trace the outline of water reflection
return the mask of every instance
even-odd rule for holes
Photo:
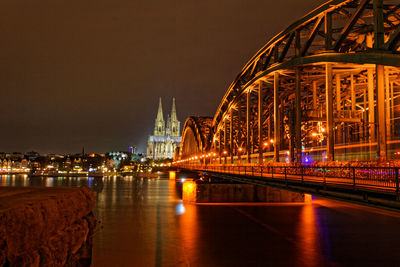
[[[299,238],[299,258],[308,266],[321,266],[321,257],[319,239],[319,235],[320,235],[317,223],[316,207],[310,202],[302,206],[299,218],[298,228]]]
[[[180,215],[184,214],[186,210],[184,205],[183,203],[179,203],[178,205],[177,203],[176,210],[176,214],[178,215]]]
[[[30,177],[22,175],[8,175],[0,176],[0,185],[6,186],[88,186],[93,189],[96,201],[95,214],[99,223],[94,237],[93,266],[265,266],[269,265],[296,266],[317,266],[348,265],[352,258],[357,256],[357,265],[364,266],[371,262],[394,266],[400,249],[397,245],[400,235],[398,228],[400,218],[382,212],[378,213],[368,208],[361,209],[357,206],[338,204],[332,201],[314,201],[310,203],[262,204],[215,204],[195,205],[182,202],[182,182],[171,180],[166,174],[155,179],[141,178],[131,176],[123,177]]]
[[[51,177],[47,177],[45,180],[47,181],[45,183],[46,187],[53,187],[53,183],[54,185],[53,180],[54,179],[56,178]]]
[[[179,227],[181,239],[181,249],[182,257],[184,261],[186,266],[190,266],[190,263],[199,263],[200,259],[199,259],[202,255],[201,251],[202,251],[201,247],[206,243],[207,237],[202,238],[198,236],[199,233],[197,213],[197,206],[192,204],[186,204],[185,207],[185,213],[181,216],[179,216]],[[208,261],[206,256],[203,257],[206,262]],[[212,265],[212,261],[210,261],[211,266]]]
[[[0,175],[0,186],[21,187],[27,187],[31,186],[38,187],[36,186],[53,187],[61,187],[59,186],[68,187],[74,187],[87,186],[91,188],[94,192],[99,193],[103,190],[103,180],[108,178],[96,177],[30,177],[27,175]]]

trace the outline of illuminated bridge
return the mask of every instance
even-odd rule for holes
[[[205,154],[216,155],[215,163],[262,163],[267,161],[284,162],[369,160],[393,158],[400,141],[399,101],[400,87],[400,26],[400,5],[398,1],[369,0],[332,0],[316,9],[290,26],[273,38],[252,57],[229,87],[211,121],[207,118],[191,117],[187,119],[183,132],[183,139],[179,159],[184,160],[194,157],[200,162],[200,157]]]
[[[238,172],[237,166],[264,166],[271,164],[275,166],[303,166],[312,162],[343,162],[368,161],[378,163],[393,161],[398,157],[396,152],[400,147],[400,67],[400,4],[398,0],[331,0],[311,12],[271,39],[251,58],[228,88],[213,118],[189,117],[184,125],[181,147],[174,164],[179,165],[202,166],[201,168],[223,168],[224,172]],[[388,173],[395,178],[399,170],[356,170],[346,171],[346,177],[352,180],[358,177],[386,176],[381,173]],[[392,178],[389,188],[398,190],[398,179]],[[324,172],[314,173],[310,176],[322,177]],[[281,175],[288,175],[284,169],[279,169]]]

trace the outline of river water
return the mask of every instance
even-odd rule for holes
[[[310,203],[272,204],[215,204],[195,205],[183,203],[180,198],[180,183],[171,182],[162,174],[157,178],[113,177],[95,178],[29,178],[23,175],[9,176],[0,176],[0,186],[89,186],[94,190],[96,200],[95,213],[99,223],[94,237],[93,266],[277,266],[400,266],[400,213],[329,200],[317,199]]]

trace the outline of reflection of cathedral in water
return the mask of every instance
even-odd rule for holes
[[[181,141],[180,130],[180,121],[177,119],[175,103],[175,97],[173,100],[171,113],[172,114],[168,115],[166,126],[164,120],[162,108],[161,97],[159,101],[159,106],[157,116],[155,122],[154,135],[149,136],[148,142],[147,153],[147,157],[157,160],[166,159],[172,159],[174,155],[175,148],[179,146]]]

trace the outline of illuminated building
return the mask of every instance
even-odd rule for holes
[[[147,157],[156,160],[168,159],[172,159],[174,155],[175,148],[178,147],[181,141],[180,130],[180,121],[177,119],[175,103],[175,97],[173,100],[171,114],[172,115],[168,115],[166,126],[163,115],[161,97],[159,101],[159,106],[157,116],[155,122],[154,135],[150,135],[148,139]]]

